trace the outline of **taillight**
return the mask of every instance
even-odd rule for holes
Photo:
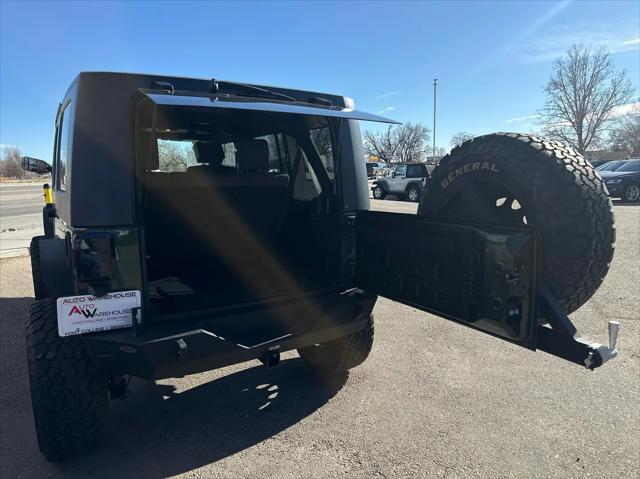
[[[113,235],[108,232],[100,232],[85,231],[73,233],[71,241],[72,259],[78,281],[95,287],[99,284],[109,283],[115,274],[115,248]]]

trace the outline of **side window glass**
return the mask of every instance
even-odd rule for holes
[[[159,165],[158,170],[165,172],[182,172],[186,171],[187,167],[197,164],[192,141],[179,141],[158,139],[158,153]]]
[[[331,135],[328,127],[315,129],[310,131],[310,137],[318,152],[321,160],[325,168],[330,180],[334,181],[335,177],[334,161],[332,148]]]
[[[73,103],[69,102],[61,114],[59,129],[60,129],[60,136],[57,155],[58,157],[56,173],[56,189],[60,191],[66,191],[68,184],[68,176],[70,165],[71,154],[70,150],[71,146],[71,139],[73,124]]]
[[[421,178],[425,176],[425,174],[422,166],[420,165],[408,165],[407,168],[407,178]]]
[[[286,165],[287,161],[286,153],[284,148],[282,134],[271,134],[255,138],[267,141],[269,152],[269,173],[287,173]]]
[[[406,165],[401,165],[397,167],[395,171],[395,176],[400,177],[404,177],[406,172]]]

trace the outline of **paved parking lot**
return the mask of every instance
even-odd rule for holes
[[[19,255],[27,248],[32,237],[42,234],[42,219],[43,197],[42,182],[28,183],[6,183],[0,184],[0,257]]]
[[[81,459],[61,465],[50,465],[37,453],[30,407],[23,334],[23,313],[32,300],[28,258],[0,259],[1,374],[3,387],[0,391],[0,476],[5,477],[63,477],[148,478],[172,476],[211,478],[262,477],[306,478],[447,477],[638,477],[640,460],[640,206],[615,205],[619,238],[614,261],[608,279],[590,302],[571,316],[582,334],[605,343],[607,319],[621,321],[620,358],[593,373],[542,353],[533,353],[382,298],[376,306],[376,340],[370,360],[344,377],[325,379],[310,376],[295,353],[288,353],[281,367],[267,370],[253,362],[203,374],[153,383],[134,381],[130,399],[114,402],[107,446]],[[411,212],[416,205],[389,201],[373,203],[375,208]]]

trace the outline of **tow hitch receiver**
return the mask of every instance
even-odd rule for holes
[[[542,317],[548,321],[549,325],[542,325],[538,327],[537,342],[537,348],[553,355],[583,366],[591,370],[601,366],[617,356],[617,341],[620,323],[615,321],[609,321],[608,325],[609,341],[608,347],[577,336],[577,330],[566,315],[560,308],[554,297],[547,289],[543,287],[540,300],[540,312]]]

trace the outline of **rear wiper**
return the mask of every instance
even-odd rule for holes
[[[220,81],[213,79],[210,81],[209,92],[216,95],[221,90],[230,90],[236,92],[241,92],[248,96],[283,99],[294,102],[297,100],[290,96],[248,84]]]

